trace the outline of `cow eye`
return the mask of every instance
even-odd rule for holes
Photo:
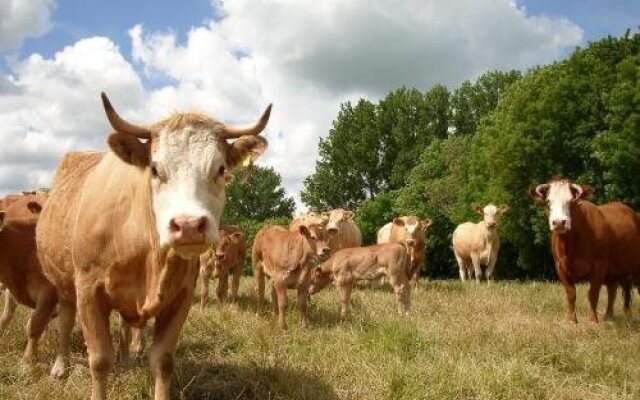
[[[157,178],[159,177],[159,174],[157,165],[155,162],[151,164],[150,169],[150,170],[152,177]]]
[[[221,165],[218,170],[218,172],[219,176],[223,176],[226,170],[225,166]]]

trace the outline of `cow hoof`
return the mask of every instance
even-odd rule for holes
[[[34,365],[34,360],[30,358],[24,358],[24,357],[20,360],[19,367],[22,372],[27,372],[31,371]]]
[[[58,379],[60,379],[64,377],[66,368],[64,361],[57,359],[52,368],[50,373],[51,377]]]

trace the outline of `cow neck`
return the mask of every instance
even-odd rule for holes
[[[556,261],[559,268],[563,269],[565,273],[570,275],[571,271],[567,264],[569,261],[569,254],[572,250],[573,243],[580,238],[584,232],[587,224],[585,216],[581,206],[582,201],[572,202],[570,205],[571,229],[565,233],[552,232],[552,244],[555,248],[555,256],[559,258]]]
[[[487,227],[484,221],[482,221],[478,224],[480,224],[482,228],[483,236],[487,242],[491,243],[495,243],[498,237],[497,232],[497,228],[492,230]]]

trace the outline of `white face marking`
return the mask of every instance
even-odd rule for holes
[[[219,243],[219,220],[223,210],[225,198],[224,176],[219,175],[219,168],[226,165],[224,155],[218,147],[216,134],[208,129],[187,127],[181,132],[160,132],[157,150],[152,154],[152,165],[156,165],[160,177],[151,177],[153,210],[155,214],[160,246],[166,248],[175,244],[170,231],[171,221],[177,218],[207,218],[207,226],[204,233],[207,241],[214,244]]]
[[[331,231],[339,230],[339,224],[343,221],[344,217],[344,213],[341,211],[335,210],[333,211],[332,211],[329,217],[329,220],[327,224],[327,228],[330,232]]]
[[[483,208],[483,220],[486,226],[490,228],[494,228],[497,224],[499,218],[499,214],[496,206],[492,204],[489,204]]]
[[[570,205],[574,198],[570,183],[567,181],[558,181],[550,183],[547,193],[547,199],[549,206],[549,224],[550,230],[567,231],[571,229]]]

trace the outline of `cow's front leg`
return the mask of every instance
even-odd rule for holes
[[[76,312],[76,308],[75,304],[63,302],[58,303],[58,347],[56,359],[50,373],[53,378],[63,378],[66,369],[70,351],[70,344],[73,327],[75,323]]]
[[[566,293],[567,305],[567,321],[574,322],[572,323],[577,323],[577,319],[575,307],[576,299],[576,292],[575,283],[566,281],[568,282],[562,282]]]
[[[226,301],[228,291],[229,281],[228,283],[229,277],[229,270],[221,266],[221,270],[218,273],[218,284],[216,294],[220,305],[223,305]]]
[[[589,303],[589,321],[593,322],[598,323],[597,305],[599,298],[599,294],[602,284],[598,281],[591,280],[593,281],[590,284],[588,293]]]
[[[232,301],[236,301],[238,296],[238,293],[240,282],[242,271],[242,264],[240,264],[235,267],[233,272],[231,290],[231,299]]]
[[[2,336],[7,327],[14,316],[17,305],[16,301],[10,293],[8,289],[5,289],[5,300],[3,312],[0,318],[0,336]]]
[[[276,275],[272,280],[272,284],[275,291],[277,297],[278,317],[278,322],[280,329],[287,330],[286,315],[288,305],[287,288],[283,281],[281,276]]]
[[[476,283],[480,284],[483,275],[480,258],[476,255],[475,254],[472,258],[473,269],[474,269]]]
[[[121,364],[127,369],[130,365],[130,352],[132,340],[132,328],[121,316],[120,320],[119,341],[118,353]]]
[[[207,263],[203,263],[200,269],[200,284],[201,288],[200,293],[200,308],[203,309],[206,307],[207,299],[208,301],[210,279],[212,274],[211,266]]]
[[[493,280],[493,273],[497,259],[497,253],[490,258],[485,271],[485,278],[488,284],[489,283]]]
[[[609,320],[613,319],[614,315],[614,306],[617,294],[617,289],[618,285],[615,283],[610,283],[606,285],[607,291],[607,304],[606,311],[604,317],[605,320]]]
[[[187,317],[190,307],[192,299],[192,294],[185,288],[168,308],[164,309],[155,319],[155,328],[153,342],[149,350],[149,358],[150,368],[155,380],[155,389],[154,396],[155,400],[170,400],[170,383],[174,365],[174,351],[183,325]]]
[[[627,317],[631,317],[631,313],[632,291],[632,284],[630,280],[623,283],[622,288],[623,294],[623,298],[624,312]]]
[[[27,327],[28,342],[21,362],[24,366],[32,364],[35,360],[37,356],[37,349],[39,340],[45,328],[49,322],[57,302],[57,294],[53,288],[49,288],[40,290],[36,303],[36,307],[31,314]]]
[[[300,284],[297,289],[297,305],[299,310],[300,316],[300,323],[303,328],[307,328],[308,325],[307,303],[309,296],[308,292],[309,288],[309,284]]]
[[[350,314],[350,299],[353,286],[353,283],[346,281],[337,281],[336,284],[338,287],[340,299],[340,318],[341,322],[345,321],[349,318]]]
[[[144,351],[145,343],[145,327],[138,328],[132,327],[131,351],[135,357],[140,357]]]

